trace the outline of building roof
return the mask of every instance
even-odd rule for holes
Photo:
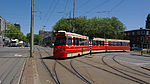
[[[145,29],[141,28],[140,29],[130,30],[124,31],[127,32],[138,31],[144,31],[147,30],[146,31],[150,30],[150,29]]]

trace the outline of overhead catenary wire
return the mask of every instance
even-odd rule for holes
[[[93,11],[98,8],[102,7],[104,5],[111,0],[105,0],[105,1],[99,4],[85,12],[88,13],[89,13]]]
[[[53,8],[51,12],[47,18],[45,24],[46,25],[47,24],[49,20],[52,16],[56,9],[56,8],[58,5],[59,0],[56,0],[56,3],[55,3]]]
[[[115,5],[115,6],[111,8],[110,12],[121,5],[125,0],[121,0],[120,2]]]
[[[89,0],[87,0],[87,1],[77,7],[78,11],[80,7],[81,8],[90,2]]]
[[[44,14],[44,18],[42,18],[41,22],[41,26],[43,25],[44,26],[44,24],[42,24],[43,23],[45,23],[45,21],[48,16],[48,14],[49,14],[51,10],[54,2],[52,3],[51,1],[48,8],[48,9],[45,14],[43,13]]]
[[[65,15],[66,9],[68,4],[68,0],[66,0],[66,3],[64,9],[63,13],[64,11],[64,15],[63,18]]]

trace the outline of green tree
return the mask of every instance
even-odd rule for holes
[[[42,37],[40,35],[34,34],[34,42],[35,44],[39,44],[40,41],[42,41]]]
[[[26,41],[26,38],[23,33],[19,30],[13,25],[12,24],[10,25],[11,24],[7,25],[8,29],[7,31],[6,29],[6,36],[9,38],[13,39],[17,39],[21,40]]]
[[[100,18],[94,17],[90,19],[87,19],[87,17],[76,17],[75,20],[75,33],[77,33],[83,35],[95,37],[108,38],[115,39],[119,39],[123,38],[124,34],[123,33],[126,28],[122,22],[115,17],[109,18]],[[57,31],[62,30],[69,32],[70,30],[70,33],[73,29],[72,28],[73,23],[73,19],[72,18],[66,19],[67,18],[63,18],[59,20],[53,28],[53,31]]]
[[[150,29],[150,14],[148,14],[146,22],[146,29]]]
[[[42,37],[40,35],[34,34],[34,44],[39,44],[40,41],[42,41]],[[30,42],[31,37],[29,36],[31,36],[29,32],[26,37],[28,43],[29,42]]]
[[[31,36],[30,38],[30,34],[29,32],[26,36],[27,43],[28,42],[30,42]]]

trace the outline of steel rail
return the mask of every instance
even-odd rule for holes
[[[107,57],[105,56],[102,57],[102,62],[107,66],[116,71],[129,77],[130,77],[130,79],[138,83],[140,83],[144,84],[142,83],[146,84],[150,84],[150,83],[147,82],[135,77],[123,72],[123,71],[117,69],[113,67],[104,61],[104,57]]]
[[[56,84],[60,84],[57,79],[55,79],[51,71],[45,63],[43,59],[42,58],[42,53],[41,55],[40,50],[41,49],[37,48],[39,52],[41,61],[42,64],[48,73],[50,77],[51,78],[52,78],[53,83]]]

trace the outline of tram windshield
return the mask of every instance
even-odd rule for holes
[[[66,38],[64,37],[56,37],[56,39],[54,45],[55,46],[62,46],[66,45]]]

